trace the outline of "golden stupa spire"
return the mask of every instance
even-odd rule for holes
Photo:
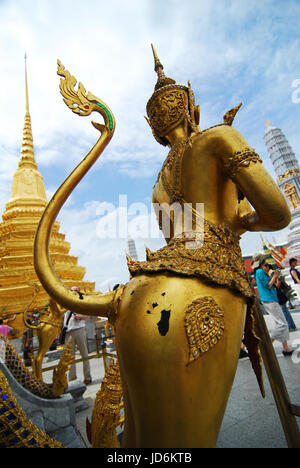
[[[29,109],[28,86],[26,60],[25,56],[25,120],[21,156],[18,167],[13,176],[11,194],[0,220],[0,319],[7,317],[9,326],[14,328],[15,338],[23,336],[25,328],[25,323],[23,319],[23,312],[32,301],[35,290],[35,284],[39,282],[34,268],[33,255],[33,246],[36,230],[47,203],[47,199],[42,175],[35,164]],[[94,292],[94,283],[84,281],[85,268],[77,264],[77,258],[69,254],[70,244],[65,241],[65,236],[59,230],[59,224],[57,221],[53,227],[50,245],[50,255],[58,275],[67,287],[78,285],[83,292],[90,293]],[[42,287],[29,310],[31,312],[34,303],[42,312],[50,297]]]
[[[25,107],[26,113],[29,113],[29,105],[28,92],[28,88],[27,71],[27,55],[26,52],[24,57],[25,61]]]
[[[21,158],[19,163],[19,167],[26,167],[37,168],[34,156],[33,139],[32,134],[31,123],[31,119],[29,111],[28,85],[27,72],[27,56],[25,53],[25,118],[23,132],[23,136],[21,152]]]
[[[38,170],[34,155],[33,140],[31,124],[31,119],[29,109],[28,87],[26,53],[25,55],[25,118],[23,130],[23,135],[20,160],[18,165],[18,169],[14,175],[13,180],[11,194],[7,208],[14,207],[16,203],[25,207],[29,208],[28,202],[30,199],[30,207],[31,204],[45,207],[47,200],[42,176]]]

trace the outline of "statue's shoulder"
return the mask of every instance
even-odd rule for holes
[[[222,123],[223,124],[218,124],[201,131],[196,137],[195,140],[210,142],[214,142],[225,143],[232,139],[234,140],[240,137],[241,135],[237,129],[228,124]]]
[[[223,123],[215,125],[204,130],[200,134],[209,139],[227,140],[231,138],[235,138],[240,136],[239,132],[232,126],[234,120],[237,113],[241,107],[242,103],[239,104],[225,113],[223,117]]]

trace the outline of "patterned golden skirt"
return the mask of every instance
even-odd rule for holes
[[[147,256],[145,261],[135,261],[128,257],[128,266],[131,276],[135,276],[139,274],[148,274],[160,272],[169,272],[188,277],[197,277],[204,281],[227,287],[233,291],[242,295],[247,302],[255,298],[255,294],[250,285],[249,279],[246,273],[239,244],[240,236],[235,233],[226,225],[218,225],[205,221],[204,228],[202,233],[186,233],[178,237],[173,238],[168,245],[155,252],[151,252],[148,248],[146,251]]]

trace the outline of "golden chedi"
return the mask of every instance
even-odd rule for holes
[[[13,177],[11,193],[9,200],[3,213],[0,225],[0,318],[4,318],[5,322],[14,329],[13,337],[22,336],[25,326],[23,320],[23,313],[31,303],[28,312],[30,316],[34,306],[37,306],[41,314],[45,306],[49,301],[49,296],[41,286],[37,296],[35,285],[38,281],[33,264],[33,246],[36,229],[42,214],[47,204],[47,200],[42,176],[37,167],[34,155],[33,141],[28,99],[27,73],[25,68],[26,107],[21,154],[18,168]],[[76,257],[69,255],[70,245],[65,239],[65,235],[59,232],[59,223],[55,222],[53,228],[50,245],[51,259],[55,266],[57,273],[64,283],[69,286],[78,285],[82,291],[89,292],[94,291],[94,283],[83,281],[85,268],[78,265]]]
[[[100,132],[100,137],[88,154],[59,188],[45,210],[36,234],[34,257],[36,271],[45,289],[62,306],[83,314],[107,316],[115,328],[115,341],[118,355],[124,400],[125,420],[123,447],[162,447],[166,448],[211,447],[215,445],[236,371],[242,338],[245,330],[246,343],[263,392],[258,357],[257,340],[252,330],[253,321],[252,306],[256,297],[249,284],[242,259],[239,243],[240,236],[247,231],[270,231],[282,229],[290,223],[290,212],[284,197],[275,183],[263,167],[261,159],[232,125],[238,106],[225,114],[223,123],[204,130],[199,129],[199,109],[195,104],[191,87],[178,85],[164,75],[163,68],[154,51],[158,83],[147,107],[148,119],[156,140],[170,148],[154,187],[153,201],[159,209],[157,214],[167,245],[156,252],[147,251],[147,261],[140,262],[127,258],[132,280],[107,294],[87,295],[81,300],[58,280],[49,255],[49,242],[51,227],[68,196],[98,158],[112,138],[115,126],[113,114],[104,103],[90,93],[86,93],[81,83],[75,92],[76,80],[59,64],[58,74],[62,76],[60,87],[65,102],[76,114],[89,115],[95,110],[104,117],[104,125],[92,122]],[[189,210],[186,217],[177,216],[166,208],[175,204],[180,208]],[[205,204],[203,213],[197,208],[199,203]],[[164,208],[164,219],[160,219]]]

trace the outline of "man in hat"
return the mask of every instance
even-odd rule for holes
[[[287,343],[289,336],[289,332],[288,325],[278,301],[276,289],[274,284],[280,275],[280,271],[276,270],[270,278],[267,272],[269,269],[266,261],[267,255],[259,254],[254,254],[251,264],[254,271],[254,276],[256,281],[259,297],[267,313],[271,315],[275,322],[275,328],[269,332],[273,343],[276,339],[282,343],[283,351],[282,350],[284,356],[291,355],[293,351],[289,347]]]

